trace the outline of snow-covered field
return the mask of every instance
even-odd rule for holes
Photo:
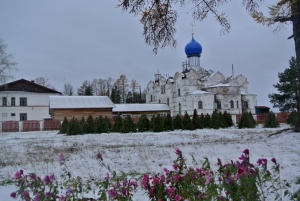
[[[270,159],[274,156],[281,165],[282,179],[287,179],[290,183],[294,182],[296,177],[300,176],[300,134],[289,131],[269,137],[267,136],[287,126],[281,124],[281,128],[273,129],[258,128],[254,129],[234,129],[236,128],[214,130],[210,129],[206,129],[193,131],[177,131],[158,133],[147,132],[143,133],[121,134],[116,133],[104,134],[92,134],[76,136],[67,136],[59,134],[55,131],[48,132],[0,133],[0,182],[11,178],[13,174],[16,170],[23,169],[26,173],[35,172],[42,177],[47,174],[54,173],[58,175],[61,171],[58,161],[58,153],[64,153],[67,160],[67,165],[69,169],[75,176],[79,175],[85,178],[103,178],[107,171],[104,167],[101,167],[95,158],[95,154],[98,150],[103,156],[104,160],[113,170],[118,171],[131,172],[136,171],[140,173],[154,173],[161,172],[164,167],[171,168],[174,159],[176,159],[175,148],[179,148],[187,159],[187,163],[192,166],[196,166],[192,161],[192,156],[199,162],[203,161],[203,157],[207,156],[213,166],[217,163],[217,157],[224,161],[237,160],[245,148],[250,150],[251,161],[255,163],[260,158],[265,158]],[[11,192],[15,190],[14,186],[0,186],[0,200],[12,200],[9,196]],[[149,200],[141,194],[135,197],[136,200]]]

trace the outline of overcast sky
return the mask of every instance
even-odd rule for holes
[[[240,2],[235,0],[222,8],[227,14],[231,24],[231,29],[228,34],[220,35],[220,26],[211,16],[202,22],[194,22],[189,12],[191,5],[180,9],[176,35],[177,43],[176,49],[172,48],[159,49],[158,54],[154,55],[151,47],[146,45],[142,34],[143,27],[139,22],[140,16],[133,16],[116,8],[117,0],[30,0],[26,1],[16,0],[0,0],[0,36],[8,46],[8,52],[14,55],[14,59],[18,64],[19,71],[14,73],[15,79],[23,78],[30,80],[40,77],[45,77],[56,90],[62,91],[64,83],[70,83],[76,91],[85,79],[91,81],[95,78],[118,78],[121,74],[125,74],[129,80],[136,79],[143,89],[147,86],[148,82],[154,79],[154,74],[159,70],[160,74],[172,76],[178,71],[182,71],[182,62],[186,60],[184,49],[185,45],[191,40],[191,23],[195,23],[194,32],[194,37],[203,47],[201,62],[203,68],[221,72],[227,77],[231,76],[231,66],[234,65],[234,75],[242,74],[248,78],[250,93],[257,94],[258,105],[273,107],[269,102],[268,94],[276,91],[273,86],[278,80],[278,72],[282,72],[288,65],[290,58],[295,55],[294,39],[286,40],[292,33],[292,26],[288,25],[279,32],[274,33],[272,28],[265,27],[254,22]]]

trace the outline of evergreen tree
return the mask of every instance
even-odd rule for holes
[[[187,112],[186,112],[183,118],[183,130],[194,130],[195,128],[191,119],[190,118],[190,117]]]
[[[150,130],[154,131],[153,130],[153,127],[155,123],[155,118],[156,118],[154,114],[150,120]]]
[[[112,125],[110,119],[106,116],[105,115],[104,122],[105,120],[108,126],[108,131],[109,133],[112,129]]]
[[[85,117],[82,117],[80,122],[79,123],[79,124],[81,131],[82,134],[86,134],[87,132],[87,124],[84,118]]]
[[[102,116],[98,116],[100,117],[96,118],[95,132],[98,133],[108,133],[108,124],[106,120],[105,122],[105,120]]]
[[[67,132],[67,135],[75,135],[82,134],[82,130],[81,130],[79,122],[73,117],[71,121],[70,120]]]
[[[211,119],[211,128],[215,129],[219,129],[221,126],[222,121],[219,116],[219,111],[218,113],[216,109],[212,114]]]
[[[199,128],[201,129],[205,128],[205,117],[203,113],[202,112],[199,118],[199,124],[200,122]]]
[[[279,92],[280,93],[273,93],[268,95],[273,106],[279,108],[279,110],[283,112],[288,111],[292,111],[296,109],[297,109],[297,102],[299,95],[299,89],[297,75],[297,69],[296,60],[293,56],[289,62],[289,68],[286,68],[283,73],[278,73],[279,81],[278,83],[273,85]]]
[[[164,130],[167,131],[173,131],[174,129],[173,124],[173,120],[170,114],[168,113],[166,117],[165,119],[164,117]]]
[[[247,113],[249,112],[244,112],[242,115],[241,119],[238,125],[238,126],[240,129],[245,128],[254,128],[256,127],[256,123],[251,112]]]
[[[130,118],[132,117],[128,115],[124,120],[121,130],[121,133],[123,133],[136,132],[136,127],[134,122],[132,118]]]
[[[211,118],[211,116],[207,113],[204,118],[204,128],[211,128],[211,123],[212,125],[211,121],[212,123]]]
[[[161,118],[160,114],[156,114],[158,115],[154,118],[153,126],[152,130],[153,128],[153,132],[160,132],[164,131],[164,127],[162,118]]]
[[[68,129],[68,125],[69,123],[66,117],[67,116],[65,116],[63,121],[60,127],[59,133],[62,134],[66,134]]]
[[[115,119],[112,129],[113,132],[121,132],[122,124],[123,126],[123,120],[121,116],[119,115],[115,117]]]
[[[111,99],[113,103],[118,104],[116,103],[121,103],[121,95],[120,91],[117,86],[114,86],[112,89],[111,95],[110,98]]]
[[[89,115],[86,121],[86,124],[85,133],[95,133],[95,123],[93,117],[90,115]]]
[[[276,118],[274,113],[273,112],[269,112],[267,118],[267,119],[264,125],[265,128],[275,128],[279,127],[279,123]]]
[[[143,113],[139,119],[137,126],[139,132],[143,132],[151,130],[150,129],[150,122],[146,115],[144,114]]]
[[[223,116],[224,121],[224,125],[225,127],[229,127],[233,126],[233,121],[231,115],[226,111],[224,111]]]
[[[85,80],[77,91],[77,94],[80,96],[92,96],[93,94],[93,88],[91,82],[86,80],[86,82]]]
[[[173,125],[175,130],[177,130],[182,129],[183,125],[181,116],[180,115],[176,115],[176,116],[173,121]]]
[[[288,124],[294,127],[296,126],[297,120],[297,110],[296,112],[295,110],[291,112],[288,117],[287,122]]]
[[[199,117],[196,109],[194,109],[192,121],[194,128],[197,129],[201,128],[201,124],[200,119]]]

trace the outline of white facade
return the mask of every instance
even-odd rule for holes
[[[1,112],[0,121],[10,121],[33,120],[42,120],[46,118],[50,118],[49,111],[49,96],[56,95],[52,93],[36,93],[32,92],[12,91],[0,91],[0,108]],[[6,98],[6,104],[4,102]]]
[[[248,82],[246,77],[242,75],[235,76],[233,75],[227,78],[222,73],[211,70],[206,70],[200,67],[200,58],[202,51],[202,46],[192,37],[191,42],[186,45],[185,50],[188,59],[187,63],[183,63],[183,72],[175,72],[174,76],[166,77],[159,74],[156,74],[155,80],[148,83],[146,91],[146,103],[165,103],[172,108],[171,116],[184,115],[186,111],[191,117],[196,108],[198,114],[212,114],[214,110],[218,110],[223,113],[225,110],[231,114],[241,114],[246,111],[255,113],[255,106],[257,106],[257,102],[256,95],[248,93]]]

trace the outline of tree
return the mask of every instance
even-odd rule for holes
[[[244,112],[242,115],[240,122],[238,124],[239,129],[246,128],[254,128],[256,127],[256,123],[251,112],[247,113],[249,112]]]
[[[176,129],[182,129],[183,128],[183,124],[181,116],[178,114],[177,114],[173,121],[173,125],[174,129],[178,130]]]
[[[191,1],[185,0],[152,0],[148,1],[134,0],[120,0],[118,6],[123,10],[135,15],[141,15],[140,21],[143,26],[143,33],[146,43],[154,48],[153,50],[156,54],[159,47],[174,46],[175,48],[176,44],[175,35],[176,31],[175,27],[178,16],[178,12],[172,8],[179,8],[174,5],[178,4],[182,6],[188,5],[192,7],[192,14],[194,19],[199,21],[203,20],[211,14],[215,17],[216,21],[221,25],[221,32],[229,32],[230,28],[230,24],[227,19],[226,15],[218,10],[219,7],[229,2],[228,0],[195,0]],[[276,24],[278,28],[287,23],[292,23],[293,29],[293,33],[289,38],[294,38],[296,56],[298,84],[300,82],[300,5],[300,0],[278,0],[274,3],[268,6],[269,11],[269,15],[265,16],[259,9],[259,3],[264,0],[243,0],[242,3],[246,9],[256,22],[269,26]],[[298,114],[298,120],[296,130],[300,131],[300,108],[297,108]]]
[[[62,124],[61,124],[59,133],[62,134],[66,134],[68,130],[68,125],[69,123],[66,117],[64,117]]]
[[[267,118],[267,119],[264,125],[265,128],[275,128],[279,127],[279,123],[276,118],[275,114],[273,112],[269,112]]]
[[[155,116],[154,118],[152,128],[153,132],[160,132],[164,131],[164,127],[162,118],[161,118],[160,114],[157,114],[156,118]]]
[[[80,96],[93,96],[93,89],[92,84],[88,81],[86,79],[86,82],[85,80],[77,91],[77,94]]]
[[[13,71],[17,70],[17,66],[16,68],[17,63],[13,61],[12,62],[13,57],[12,55],[6,52],[7,46],[3,41],[4,40],[0,39],[0,84],[3,84],[7,82],[8,80],[13,78],[12,74],[11,76],[12,71]]]
[[[164,130],[167,131],[173,131],[174,129],[173,124],[173,120],[169,112],[165,118],[164,119],[164,123],[163,121],[164,126]]]
[[[289,62],[289,68],[286,68],[283,73],[278,73],[279,81],[278,83],[273,85],[279,92],[280,93],[273,93],[268,95],[273,106],[279,108],[279,110],[283,112],[287,112],[292,111],[299,107],[299,103],[298,99],[299,93],[298,89],[299,89],[297,77],[297,69],[295,57],[292,57],[290,61]]]
[[[141,132],[149,131],[150,129],[150,124],[149,120],[145,114],[142,114],[140,118],[139,119],[138,123],[137,124],[138,131]]]
[[[194,109],[192,121],[195,129],[197,129],[201,128],[200,118],[199,117],[196,109]]]
[[[121,103],[125,103],[126,101],[126,95],[128,91],[129,83],[128,85],[128,80],[126,76],[127,75],[122,74],[116,81],[114,85],[118,90],[120,92],[121,102]]]
[[[74,93],[73,86],[69,83],[65,84],[64,85],[63,94],[68,96],[72,96]]]
[[[186,111],[182,121],[183,126],[182,129],[185,130],[195,130],[195,128],[191,119],[190,118],[190,117]]]
[[[114,123],[112,127],[112,131],[115,132],[121,132],[121,129],[123,124],[123,120],[121,116],[119,115],[115,117],[115,119]]]
[[[35,82],[35,83],[45,87],[50,88],[52,87],[50,83],[49,84],[49,80],[45,77],[38,77],[34,80]]]

